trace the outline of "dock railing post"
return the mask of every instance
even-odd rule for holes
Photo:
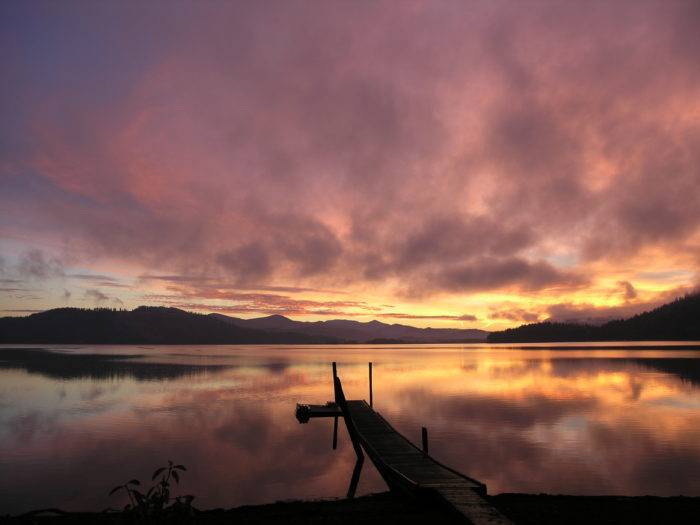
[[[337,449],[337,443],[338,421],[338,416],[334,416],[334,425],[333,436],[332,449],[335,450]],[[335,389],[335,381],[337,377],[337,367],[336,362],[332,362],[332,372],[334,387]]]
[[[370,407],[373,407],[373,376],[372,372],[373,368],[372,362],[369,362],[369,391]]]
[[[422,427],[422,448],[423,452],[427,455],[429,454],[428,441],[428,432],[426,427]]]

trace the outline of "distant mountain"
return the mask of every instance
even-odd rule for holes
[[[519,327],[489,334],[487,341],[492,343],[519,342],[543,342],[651,340],[700,340],[700,292],[676,300],[650,311],[639,314],[625,320],[614,320],[599,326],[586,324],[545,322],[523,325]]]
[[[257,329],[263,329],[269,331],[289,331],[316,337],[320,336],[337,338],[352,342],[365,343],[370,342],[379,344],[389,341],[393,343],[445,343],[468,342],[485,342],[488,332],[476,329],[419,328],[398,324],[388,324],[377,321],[363,322],[351,320],[336,320],[309,322],[295,321],[280,315],[274,315],[252,319],[244,319],[218,314],[209,314],[212,317],[242,328]]]
[[[300,333],[292,333],[282,330],[267,331],[240,327],[211,316],[187,312],[176,308],[142,307],[131,310],[59,308],[23,317],[0,317],[0,343],[57,344],[63,343],[70,344],[286,344],[339,343],[340,339],[324,336],[312,336]]]
[[[330,344],[360,342],[419,342],[428,343],[485,340],[486,332],[480,330],[424,329],[395,324],[391,325],[375,321],[364,323],[353,321],[337,320],[321,322],[298,322],[279,315],[247,320],[216,314],[205,315],[188,312],[175,308],[141,306],[133,310],[59,308],[23,317],[0,317],[0,343],[62,344]]]

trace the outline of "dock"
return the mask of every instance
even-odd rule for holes
[[[318,417],[334,417],[334,449],[337,443],[337,424],[339,418],[343,418],[357,456],[357,462],[353,475],[348,496],[352,497],[358,482],[365,452],[391,490],[447,506],[464,519],[465,523],[476,525],[508,525],[513,524],[485,499],[488,490],[484,484],[440,463],[428,454],[427,430],[423,427],[423,447],[419,448],[396,430],[366,400],[346,400],[334,362],[333,373],[335,401],[320,405],[297,405],[297,419],[303,423]]]

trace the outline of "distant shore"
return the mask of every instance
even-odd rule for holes
[[[347,524],[360,523],[374,525],[399,523],[409,525],[431,523],[460,523],[457,518],[442,509],[386,492],[351,499],[279,502],[271,504],[199,511],[191,516],[168,516],[148,522],[222,524],[227,523],[265,525],[292,524]],[[506,494],[487,497],[495,506],[518,525],[552,525],[565,523],[569,525],[598,524],[695,524],[700,513],[700,497],[666,497],[646,496],[632,497],[610,496],[573,496],[538,494]],[[111,523],[117,524],[134,522],[134,516],[120,513],[66,513],[48,510],[15,517],[0,517],[0,523],[17,524]]]

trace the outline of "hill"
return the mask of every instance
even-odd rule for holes
[[[675,300],[650,311],[639,314],[624,320],[614,320],[599,326],[571,323],[545,322],[523,325],[519,327],[491,333],[486,340],[493,343],[532,342],[610,341],[633,340],[700,340],[700,293],[695,293]]]
[[[481,342],[485,341],[488,332],[476,329],[419,328],[400,324],[388,324],[377,321],[363,322],[351,320],[336,320],[309,322],[295,321],[280,315],[275,315],[252,319],[244,319],[217,314],[210,314],[210,316],[242,328],[257,329],[262,329],[270,331],[291,331],[315,337],[333,337],[349,341],[364,343],[384,344],[407,343],[442,343]]]
[[[423,343],[485,341],[487,332],[472,330],[419,328],[396,324],[387,324],[376,321],[364,323],[356,321],[338,320],[314,322],[299,322],[277,315],[248,320],[217,314],[197,314],[174,308],[140,306],[133,310],[59,308],[23,317],[0,317],[0,343],[53,344],[328,344],[362,342],[383,343]]]
[[[323,336],[312,336],[280,330],[268,331],[240,327],[207,315],[196,314],[174,308],[142,307],[131,310],[59,308],[23,317],[0,317],[0,343],[57,344],[274,344],[339,343],[340,339]]]

